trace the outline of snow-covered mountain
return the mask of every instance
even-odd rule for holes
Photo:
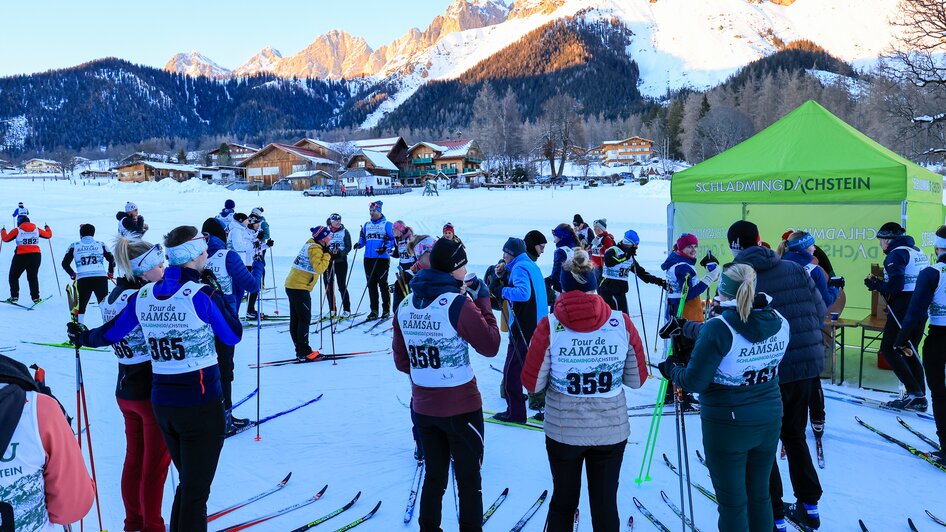
[[[230,76],[231,72],[229,69],[222,67],[197,51],[193,51],[188,53],[179,53],[172,57],[165,66],[164,70],[170,72],[182,73],[194,77],[200,76],[212,78],[225,78]]]
[[[299,53],[284,58],[269,47],[232,73],[241,76],[265,71],[284,77],[352,78],[366,75],[395,88],[362,125],[369,128],[413,95],[419,87],[432,80],[453,79],[534,30],[554,20],[579,15],[589,19],[619,20],[635,35],[626,52],[640,66],[642,94],[656,96],[669,90],[688,86],[698,89],[714,86],[746,64],[773,53],[791,41],[802,39],[812,40],[834,56],[861,66],[874,61],[894,40],[896,29],[889,21],[896,13],[898,0],[631,0],[456,0],[423,31],[413,28],[392,42],[373,51],[364,39],[336,29],[321,36]],[[184,69],[195,63],[182,62]]]

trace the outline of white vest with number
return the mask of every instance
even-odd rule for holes
[[[233,279],[226,267],[226,260],[229,250],[225,249],[220,249],[208,258],[207,267],[214,273],[215,277],[219,284],[223,293],[229,295],[233,293]]]
[[[40,437],[37,410],[37,392],[26,392],[26,403],[9,445],[0,460],[0,500],[13,506],[15,532],[26,532],[53,531],[58,528],[50,523],[46,507],[44,470],[46,461],[46,454]]]
[[[137,231],[133,231],[126,228],[123,224],[124,218],[118,221],[118,231],[120,235],[128,239],[141,238],[144,234]]]
[[[789,322],[776,311],[772,311],[780,318],[781,326],[777,333],[759,342],[751,342],[737,332],[722,315],[711,319],[720,319],[731,332],[733,339],[732,345],[728,353],[724,355],[713,379],[714,383],[726,386],[745,386],[765,383],[777,376],[778,366],[786,351],[790,336]]]
[[[79,241],[72,244],[71,248],[73,252],[73,259],[76,266],[76,279],[104,276],[107,274],[105,264],[105,248],[103,243],[95,240],[90,237],[84,237]]]
[[[190,372],[217,364],[214,342],[214,336],[211,326],[198,317],[193,301],[203,285],[188,280],[173,296],[160,301],[153,293],[155,283],[150,283],[140,290],[136,305],[137,316],[151,353],[153,372],[159,374],[178,374]]]
[[[252,266],[254,251],[253,241],[255,234],[252,230],[244,226],[238,222],[233,222],[227,240],[227,248],[232,250],[238,253],[246,266]]]
[[[120,364],[129,365],[138,364],[151,360],[151,353],[147,342],[144,336],[140,324],[119,342],[111,345]],[[125,308],[130,297],[139,291],[136,289],[125,289],[112,303],[110,296],[99,304],[104,324],[120,314]]]
[[[616,396],[622,392],[623,373],[628,351],[629,339],[622,312],[613,310],[608,320],[600,329],[589,332],[578,332],[567,328],[552,315],[548,315],[550,330],[550,344],[549,349],[551,360],[549,381],[551,388],[560,393],[571,396],[605,398]]]
[[[398,308],[397,317],[409,356],[411,366],[410,373],[412,382],[418,386],[440,388],[460,386],[473,380],[475,374],[470,364],[469,345],[458,333],[450,321],[449,309],[457,297],[465,297],[456,293],[447,293],[440,296],[424,309],[417,309],[413,303],[414,294],[408,295]]]
[[[668,284],[668,299],[678,299],[682,297],[683,285],[677,281],[676,271],[678,267],[685,266],[692,268],[692,266],[685,262],[679,262],[669,267],[666,271],[666,280]],[[689,282],[691,287],[696,284],[696,275],[694,274],[690,277]]]
[[[399,259],[399,263],[403,269],[407,269],[415,263],[415,258],[408,252],[408,239],[396,240]]]
[[[929,267],[938,271],[939,275],[939,280],[933,296],[929,309],[929,321],[930,325],[939,326],[946,326],[946,264],[938,262]]]
[[[39,229],[35,225],[33,231],[24,231],[21,225],[18,230],[15,240],[17,246],[26,246],[28,245],[39,246]]]
[[[635,259],[625,254],[624,251],[615,246],[613,246],[615,259],[624,259],[623,261],[613,266],[608,266],[606,262],[604,263],[602,275],[605,278],[624,281],[628,281]]]
[[[312,264],[308,253],[311,246],[316,245],[314,242],[306,242],[301,249],[299,253],[293,262],[292,268],[312,274],[316,273]]]
[[[344,243],[346,231],[343,226],[338,231],[330,230],[331,235],[330,246],[340,251],[343,251],[345,247],[345,243]]]
[[[918,251],[909,246],[900,246],[891,251],[902,250],[907,251],[909,258],[904,270],[904,283],[903,292],[911,292],[915,290],[917,278],[921,270],[929,266],[929,259],[920,251]],[[884,270],[884,280],[889,282],[889,277],[886,268]]]

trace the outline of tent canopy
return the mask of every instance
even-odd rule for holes
[[[673,202],[718,203],[752,202],[757,203],[869,203],[903,201],[942,204],[942,177],[904,158],[874,141],[837,117],[813,100],[809,100],[773,124],[742,143],[702,163],[674,175],[671,184],[671,197]]]

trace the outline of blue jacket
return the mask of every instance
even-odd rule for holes
[[[810,275],[816,287],[821,295],[826,307],[828,307],[833,304],[838,295],[837,289],[829,288],[827,284],[827,275],[821,267],[815,267],[810,274]],[[787,260],[796,263],[804,268],[814,260],[814,257],[806,251],[788,251],[782,256],[783,260]]]
[[[223,298],[235,314],[239,313],[239,306],[242,301],[243,292],[252,293],[258,292],[265,273],[265,265],[260,261],[254,260],[252,271],[248,270],[240,256],[234,250],[228,250],[226,257],[226,269],[233,281],[233,289],[231,295],[222,294]],[[226,248],[225,243],[211,234],[208,239],[208,256]]]
[[[907,345],[907,340],[914,337],[914,332],[918,329],[922,329],[929,315],[929,309],[940,280],[940,275],[937,268],[931,266],[923,269],[918,276],[915,290],[902,320],[902,327],[898,335],[895,345]],[[946,263],[946,254],[939,256],[938,263]]]
[[[695,269],[696,259],[687,257],[676,252],[671,252],[666,259],[661,265],[661,270],[667,272],[674,264],[682,263],[687,265],[675,268],[675,281],[678,286],[684,287],[688,274],[690,279],[690,287],[687,293],[686,301],[700,298],[703,293],[707,290],[708,286],[702,280],[693,285],[693,281],[697,279],[698,271]],[[667,301],[665,317],[669,317],[671,312],[675,313],[679,303],[679,298],[675,297],[672,298],[668,297]]]
[[[393,223],[389,222],[383,216],[376,221],[368,220],[361,228],[358,242],[359,246],[365,248],[364,259],[377,258],[389,259],[394,247]],[[383,248],[382,253],[377,251]],[[382,238],[378,237],[383,234]]]
[[[204,403],[222,396],[219,368],[216,364],[203,369],[183,374],[154,374],[151,397],[153,404],[165,406],[188,406]],[[242,338],[242,326],[238,318],[223,299],[220,293],[205,285],[193,300],[198,317],[203,321],[211,325],[214,334],[218,340],[227,345],[236,345]],[[117,316],[100,327],[86,331],[82,338],[82,344],[91,347],[100,347],[114,344],[120,341],[139,325],[136,309],[137,294],[130,297],[124,310]],[[169,297],[177,292],[188,281],[200,283],[200,275],[196,270],[170,266],[165,271],[164,278],[155,284],[153,294],[160,299]]]
[[[786,353],[779,366],[779,381],[783,384],[818,377],[824,366],[824,347],[822,333],[826,311],[826,306],[812,279],[802,267],[790,261],[782,260],[773,250],[760,246],[754,246],[745,249],[736,256],[734,263],[749,264],[757,273],[757,292],[763,292],[772,298],[771,306],[789,321],[791,336]]]
[[[562,266],[566,259],[567,255],[565,248],[571,248],[578,247],[578,244],[570,233],[556,243],[556,248],[553,254],[553,266],[550,278],[550,284],[556,292],[561,292],[561,276]]]
[[[539,321],[548,315],[548,303],[544,280],[538,266],[529,257],[527,253],[522,253],[505,266],[508,273],[507,281],[509,285],[502,289],[502,297],[512,303],[512,316],[507,317],[510,327],[510,335],[514,340],[530,342]],[[519,332],[514,333],[513,329]]]

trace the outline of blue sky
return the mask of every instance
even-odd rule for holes
[[[426,28],[432,18],[445,10],[451,0],[411,0],[405,3],[386,0],[282,0],[250,1],[166,0],[162,2],[132,2],[112,0],[15,0],[4,3],[2,28],[0,32],[0,76],[36,72],[71,66],[102,57],[113,56],[161,68],[174,53],[196,50],[224,67],[235,68],[264,47],[271,46],[285,55],[294,54],[309,44],[316,36],[336,27],[366,39],[373,49],[402,35],[411,27]]]

